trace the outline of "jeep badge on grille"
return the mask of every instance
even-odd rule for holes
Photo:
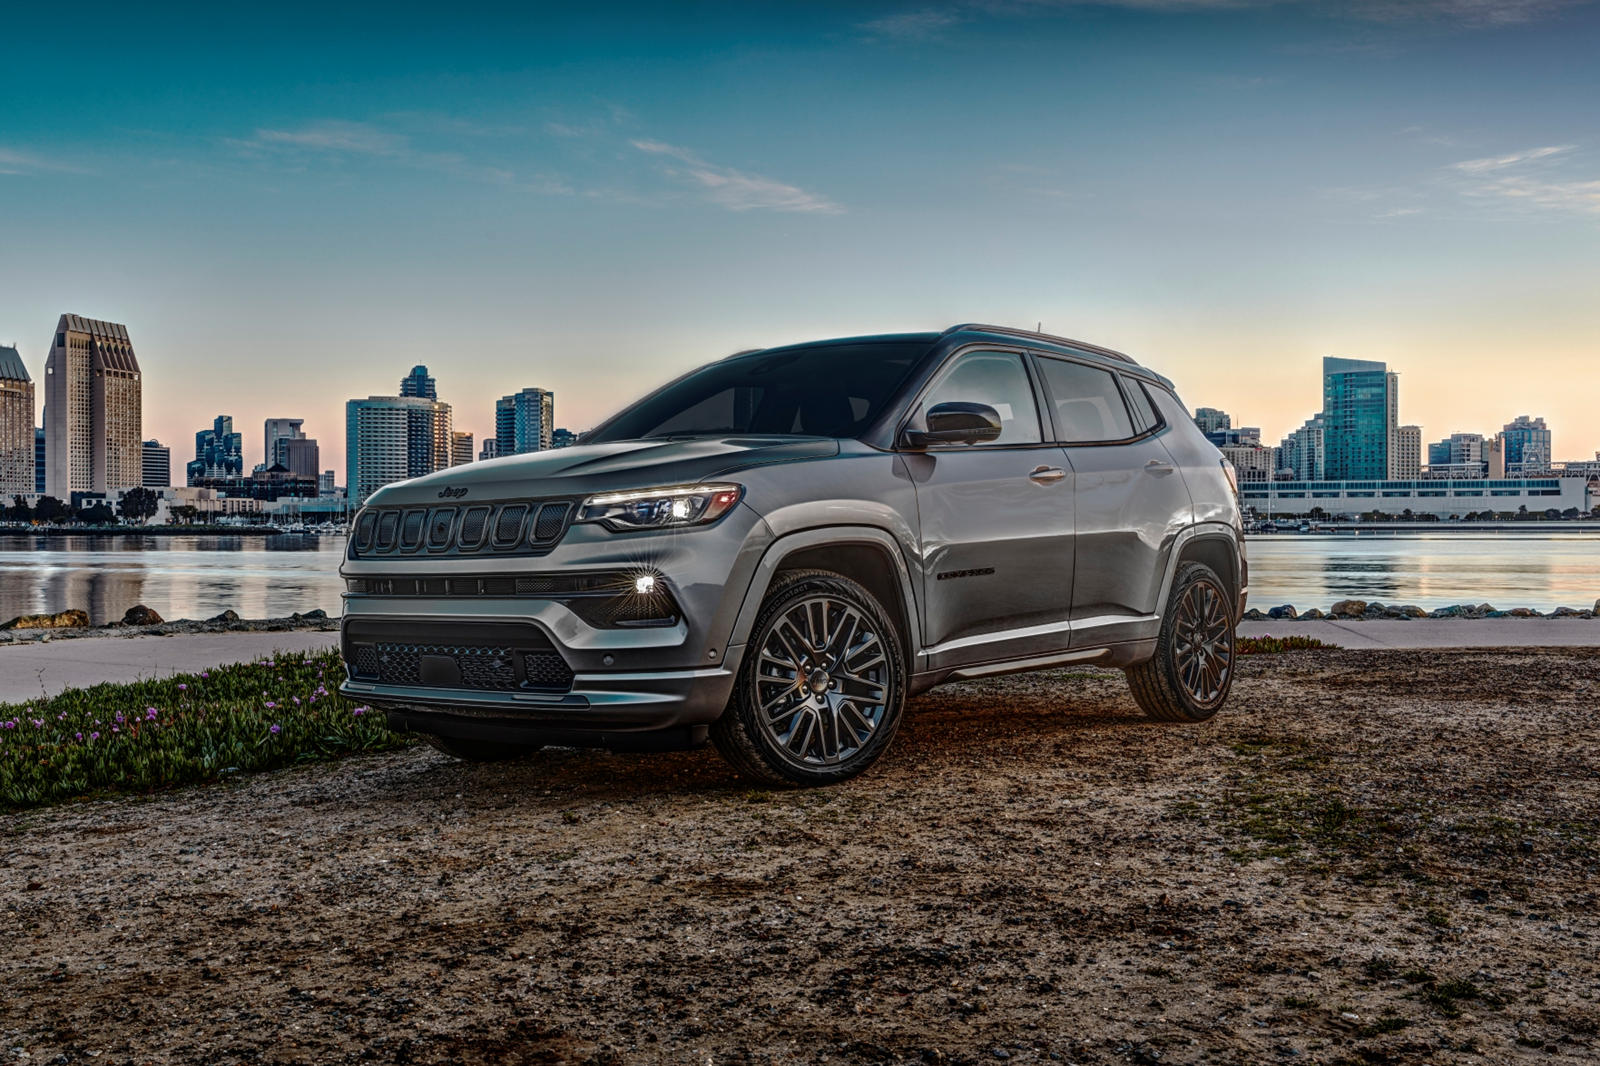
[[[464,497],[467,493],[469,489],[446,486],[438,494],[438,498],[444,499],[449,498],[457,498]]]

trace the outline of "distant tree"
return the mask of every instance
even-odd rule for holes
[[[115,511],[104,501],[98,501],[89,507],[80,509],[76,516],[80,522],[92,525],[105,525],[114,524],[117,520]]]
[[[61,522],[70,516],[72,510],[64,502],[57,498],[48,495],[40,497],[34,508],[34,515],[37,520],[43,522]]]
[[[192,505],[185,504],[170,508],[170,513],[174,521],[186,524],[192,524],[198,516],[198,508]]]
[[[1554,508],[1548,508],[1543,513],[1543,517],[1547,520],[1558,520],[1561,516],[1561,512]]]
[[[1495,519],[1495,513],[1489,510],[1485,510],[1477,514],[1478,519],[1482,521],[1491,521]]]
[[[143,523],[155,515],[159,506],[160,498],[158,494],[149,488],[137,487],[127,491],[119,502],[118,511],[123,519],[132,522]]]
[[[13,503],[10,507],[5,509],[5,516],[10,520],[18,522],[29,522],[33,516],[32,510],[27,503],[19,494],[13,497]]]
[[[1525,504],[1519,506],[1516,517],[1520,520],[1528,518],[1528,509]]]
[[[1575,507],[1569,507],[1561,513],[1561,517],[1570,520],[1580,518],[1580,511]]]
[[[1414,513],[1412,509],[1408,507],[1402,511],[1402,517],[1408,521],[1413,520],[1414,516]]]

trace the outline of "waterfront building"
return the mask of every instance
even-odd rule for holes
[[[496,435],[499,456],[518,454],[547,449],[552,446],[553,420],[553,392],[531,387],[501,398],[496,405]]]
[[[1497,435],[1485,443],[1485,455],[1486,475],[1490,478],[1505,478],[1507,469],[1506,454],[1506,443],[1503,435]]]
[[[1526,415],[1520,415],[1504,426],[1500,436],[1504,443],[1504,457],[1507,469],[1546,470],[1553,458],[1552,436],[1543,418],[1531,418]]]
[[[139,485],[142,480],[142,385],[139,365],[126,326],[65,313],[60,318],[46,363],[45,420],[48,462],[45,488],[50,495],[66,501],[75,492],[103,493]]]
[[[1265,481],[1240,484],[1242,502],[1262,515],[1307,515],[1315,508],[1330,516],[1376,512],[1391,514],[1428,514],[1444,519],[1489,511],[1496,513],[1516,513],[1525,507],[1528,512],[1587,510],[1591,506],[1586,496],[1586,481],[1581,478],[1538,478],[1402,479]]]
[[[186,486],[196,486],[203,479],[223,478],[242,475],[244,470],[242,451],[242,434],[234,431],[232,416],[220,415],[215,418],[211,429],[198,431],[195,436],[195,459],[186,465]]]
[[[335,472],[331,470],[321,472],[318,477],[318,487],[319,495],[329,495],[336,494],[337,488],[335,481]]]
[[[1398,375],[1387,371],[1386,363],[1326,356],[1323,361],[1323,409],[1325,449],[1324,472],[1328,479],[1386,478],[1390,472],[1390,459],[1395,433],[1398,427]]]
[[[428,368],[423,365],[417,365],[400,383],[400,396],[438,400],[435,379],[429,375]]]
[[[36,489],[36,447],[34,418],[35,402],[34,386],[17,348],[0,346],[0,506],[9,506],[12,495],[31,495]]]
[[[171,448],[152,438],[143,442],[142,449],[142,486],[146,488],[159,489],[170,488],[172,484],[171,471]]]
[[[450,465],[454,466],[470,464],[474,459],[474,434],[470,432],[454,431],[451,436],[451,460]]]
[[[34,427],[34,491],[39,494],[44,494],[45,490],[47,447],[47,437],[44,427]]]
[[[1320,480],[1324,478],[1325,447],[1324,418],[1319,414],[1307,420],[1300,429],[1294,431],[1284,438],[1279,449],[1278,468],[1301,480]]]
[[[349,499],[353,505],[361,505],[373,492],[387,484],[444,469],[451,465],[451,405],[422,397],[377,396],[347,401],[346,466]]]
[[[302,434],[293,438],[279,438],[276,444],[274,461],[267,466],[269,471],[274,467],[282,467],[294,477],[314,481],[319,477],[320,459],[320,449],[317,439],[307,437]]]
[[[1421,473],[1421,427],[1416,425],[1398,426],[1394,438],[1394,449],[1390,461],[1390,477],[1398,479],[1416,479]]]
[[[1224,457],[1233,464],[1240,481],[1262,481],[1271,479],[1274,474],[1274,450],[1262,446],[1258,443],[1243,442],[1236,444],[1223,445],[1220,449]]]
[[[263,469],[276,464],[288,465],[285,461],[286,453],[280,445],[282,441],[304,439],[305,435],[301,428],[305,419],[289,418],[267,418],[264,425]]]
[[[579,435],[566,428],[558,427],[551,434],[551,447],[557,449],[573,446],[577,443]]]
[[[478,461],[484,461],[493,459],[499,457],[499,442],[497,438],[493,437],[489,437],[484,440],[478,456]]]
[[[1229,414],[1219,409],[1208,407],[1197,408],[1194,414],[1194,420],[1196,424],[1204,434],[1209,435],[1220,430],[1225,430],[1231,428],[1231,418]]]

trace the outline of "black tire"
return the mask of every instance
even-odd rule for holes
[[[1166,608],[1153,658],[1125,671],[1134,698],[1150,719],[1168,722],[1200,722],[1209,719],[1222,707],[1231,688],[1236,654],[1235,609],[1226,585],[1211,568],[1197,562],[1180,564]]]
[[[711,738],[723,757],[743,775],[770,785],[822,786],[850,779],[871,766],[889,745],[902,719],[907,669],[899,635],[885,608],[859,583],[829,571],[805,570],[780,575],[767,595],[753,627],[728,707],[710,728]]]
[[[447,737],[431,734],[422,734],[424,740],[432,747],[455,758],[468,762],[481,763],[517,760],[540,750],[542,745],[513,742]]]

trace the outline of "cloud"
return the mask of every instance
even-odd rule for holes
[[[655,140],[632,140],[631,145],[639,151],[676,160],[682,167],[670,166],[665,171],[668,175],[698,186],[709,200],[733,211],[764,210],[824,214],[842,214],[843,207],[825,197],[777,180],[709,163],[686,149]]]
[[[863,23],[858,27],[871,37],[905,41],[917,41],[936,37],[941,31],[964,22],[965,18],[952,9],[925,9],[886,16]]]
[[[1452,169],[1471,174],[1500,170],[1568,152],[1574,149],[1574,144],[1542,147],[1500,156],[1469,160],[1452,164]]]
[[[0,175],[11,175],[16,176],[46,173],[87,173],[81,168],[73,165],[43,157],[31,152],[0,147]]]
[[[1600,215],[1600,180],[1550,180],[1521,175],[1507,175],[1466,190],[1467,196],[1495,198],[1508,203],[1546,210]]]
[[[391,156],[399,154],[408,148],[408,139],[402,135],[386,132],[364,123],[336,121],[321,121],[293,130],[269,129],[257,129],[253,140],[245,143],[260,147],[280,147],[383,156]]]
[[[284,154],[363,158],[383,161],[406,168],[433,171],[471,180],[500,184],[520,185],[541,192],[571,193],[564,183],[547,175],[538,175],[532,182],[519,182],[514,172],[506,168],[477,162],[458,152],[418,150],[408,136],[367,123],[336,120],[321,120],[291,129],[258,128],[250,138],[229,140],[236,149],[249,156],[280,155]]]

